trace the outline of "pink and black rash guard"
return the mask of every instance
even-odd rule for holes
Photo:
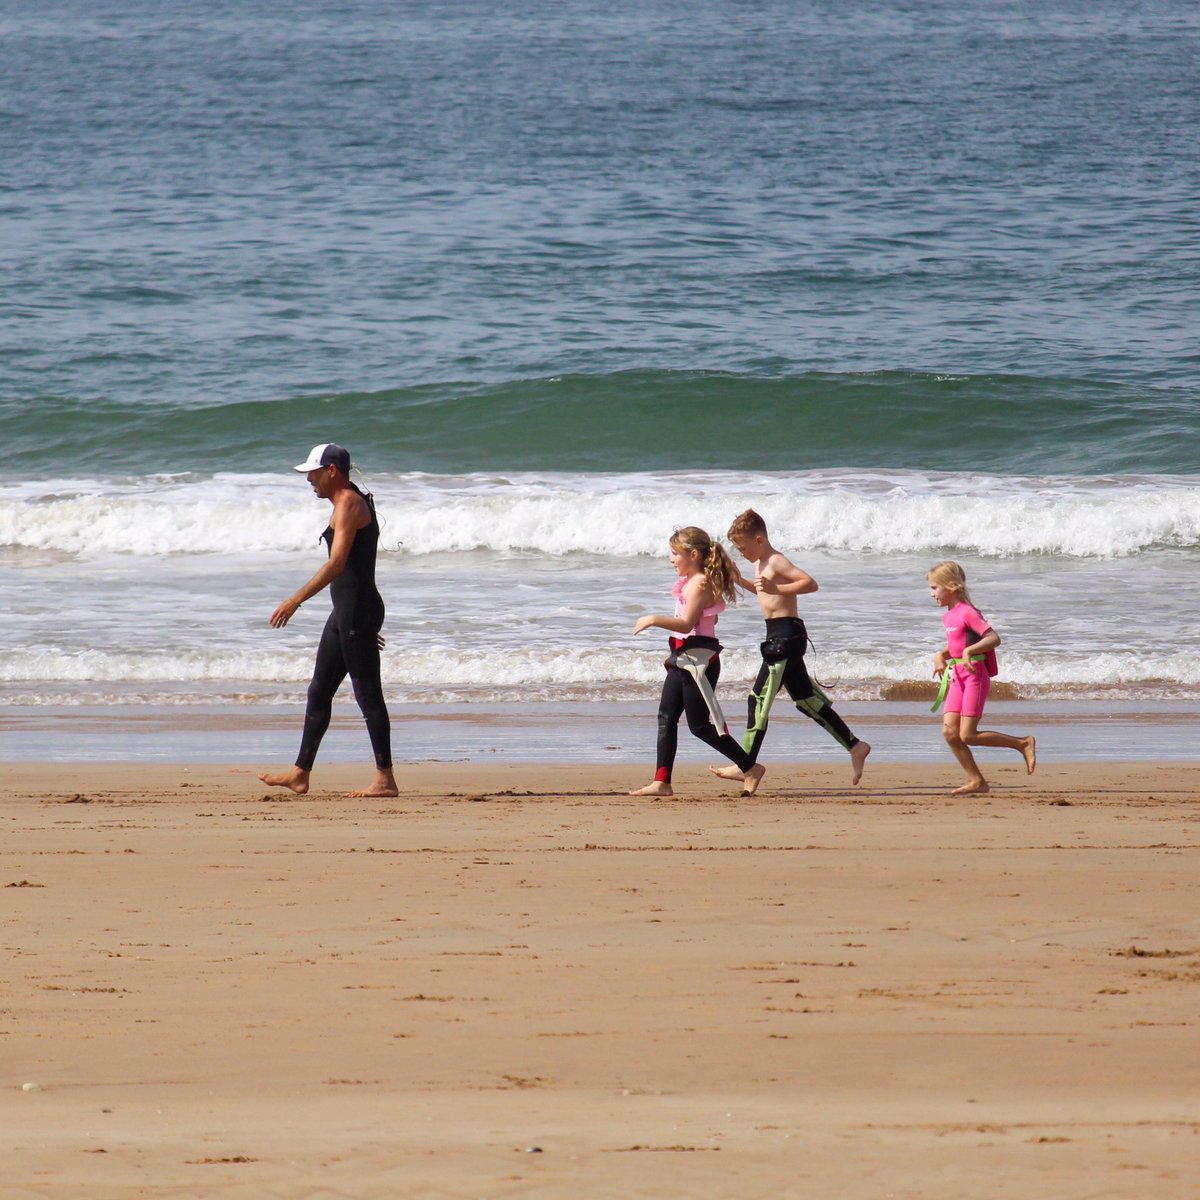
[[[942,616],[947,638],[947,649],[950,656],[956,659],[962,658],[966,647],[975,643],[991,630],[991,626],[978,609],[964,599],[950,608]],[[996,674],[996,659],[994,650],[988,650],[987,655],[987,667],[989,676]]]
[[[719,598],[715,604],[704,609],[694,628],[683,634],[675,634],[671,636],[685,639],[692,636],[697,636],[715,639],[717,617],[726,607],[725,601]],[[674,616],[679,618],[683,617],[685,606],[683,595],[688,579],[681,576],[676,582],[673,589],[675,604]]]

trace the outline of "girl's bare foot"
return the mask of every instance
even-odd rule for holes
[[[299,795],[305,795],[309,789],[310,772],[297,767],[293,767],[286,771],[276,774],[259,773],[258,778],[269,786],[286,788]]]
[[[990,787],[986,781],[982,778],[977,781],[972,781],[958,788],[952,790],[951,795],[962,795],[983,794],[990,791]]]
[[[664,781],[656,780],[644,787],[628,792],[629,796],[649,796],[670,797],[674,794],[670,784]]]
[[[856,785],[860,782],[866,760],[871,751],[871,745],[860,739],[850,750],[850,755],[852,763],[852,784]]]
[[[745,797],[753,796],[757,791],[765,772],[765,768],[760,764],[754,764],[749,770],[744,773],[744,785],[741,795]]]
[[[724,779],[742,781],[745,777],[744,773],[735,766],[731,765],[718,767],[709,764],[708,769],[713,775]]]
[[[1022,753],[1026,763],[1027,769],[1027,774],[1031,775],[1035,772],[1036,766],[1036,739],[1032,736],[1028,736],[1024,738],[1024,745],[1022,749]]]
[[[392,769],[378,771],[374,783],[365,789],[353,791],[346,794],[349,798],[382,798],[397,797],[399,793],[397,784]]]

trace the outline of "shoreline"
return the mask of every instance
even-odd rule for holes
[[[1191,763],[1050,763],[1028,778],[1015,765],[994,771],[988,796],[949,797],[957,768],[950,763],[883,765],[857,789],[833,766],[779,768],[775,791],[745,800],[693,764],[679,771],[680,796],[662,801],[623,794],[644,779],[635,765],[425,764],[401,771],[398,800],[346,800],[337,792],[363,783],[364,767],[329,764],[309,797],[265,790],[250,771],[216,764],[100,764],[42,763],[7,766],[0,882],[5,889],[0,1137],[10,1190],[71,1200],[108,1196],[540,1195],[602,1200],[615,1195],[872,1200],[888,1194],[947,1200],[982,1194],[1036,1200],[1072,1195],[1191,1200],[1198,1142],[1195,990],[1200,968],[1193,862],[1200,845],[1200,795]]]
[[[290,760],[298,743],[303,708],[296,705],[201,705],[9,706],[0,709],[0,763],[51,761],[153,763],[179,761],[273,765]],[[638,763],[654,761],[656,695],[641,701],[408,704],[391,705],[394,756],[397,763],[448,762]],[[1200,701],[1139,701],[999,701],[989,704],[984,727],[1037,736],[1040,756],[1047,761],[1147,761],[1200,759],[1200,739],[1188,735],[1200,725]],[[930,713],[928,703],[859,700],[836,705],[856,734],[873,745],[872,761],[901,763],[950,761],[940,734],[940,716]],[[845,758],[841,748],[812,723],[781,702],[775,707],[762,761],[833,764]],[[354,702],[341,696],[318,762],[365,762],[370,751]],[[713,753],[680,726],[679,763],[708,763]],[[725,714],[732,724],[742,719],[742,707],[730,705]],[[1005,752],[984,750],[983,760],[1003,761]]]
[[[741,798],[740,783],[714,777],[706,768],[713,755],[675,766],[675,797],[630,796],[627,791],[646,782],[646,765],[627,762],[443,761],[397,763],[398,798],[355,798],[350,808],[380,806],[379,815],[394,815],[397,801],[594,797],[653,807],[683,801],[727,803],[735,808],[795,800],[855,803],[917,794],[955,804],[986,804],[997,799],[1055,805],[1076,789],[1085,798],[1104,803],[1140,799],[1144,789],[1154,801],[1175,797],[1200,803],[1200,772],[1191,758],[1147,762],[1142,760],[1040,762],[1031,777],[1017,754],[997,751],[984,768],[993,792],[975,796],[953,796],[951,791],[962,782],[960,767],[948,756],[939,761],[875,762],[873,753],[859,785],[849,783],[849,760],[817,763],[796,760],[771,763],[763,788],[754,797]],[[76,791],[81,781],[114,801],[127,796],[135,803],[154,793],[190,800],[192,789],[216,790],[244,801],[274,801],[302,806],[335,800],[342,809],[349,799],[341,793],[361,786],[374,770],[369,762],[329,761],[315,765],[310,793],[299,797],[282,788],[271,788],[257,780],[257,766],[184,759],[173,761],[26,761],[6,763],[2,792],[8,799],[87,804],[94,798],[84,793],[64,799],[56,794]]]

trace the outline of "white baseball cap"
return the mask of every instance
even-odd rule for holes
[[[331,465],[337,466],[342,472],[348,474],[350,469],[350,458],[349,451],[335,442],[315,445],[310,452],[306,461],[294,467],[295,471],[306,474],[311,471]]]

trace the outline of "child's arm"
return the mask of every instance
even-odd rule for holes
[[[814,593],[818,590],[818,585],[814,578],[791,562],[781,554],[777,554],[768,561],[767,568],[770,572],[770,577],[760,572],[755,578],[754,585],[756,591],[789,596]]]
[[[646,614],[637,619],[634,629],[634,635],[639,634],[648,628],[657,627],[673,633],[685,634],[692,630],[700,618],[705,607],[712,603],[712,597],[702,575],[697,575],[688,582],[683,591],[684,605],[682,615]]]
[[[972,656],[986,653],[998,647],[1001,643],[1000,635],[990,628],[975,642],[964,647],[964,657],[968,659]]]
[[[999,646],[1001,642],[1000,634],[990,628],[974,642],[966,645],[963,652],[963,665],[973,671],[978,664],[970,662],[971,657],[983,655]],[[934,664],[934,675],[939,676],[944,672],[948,663],[950,656],[947,649],[943,649],[935,655]]]

